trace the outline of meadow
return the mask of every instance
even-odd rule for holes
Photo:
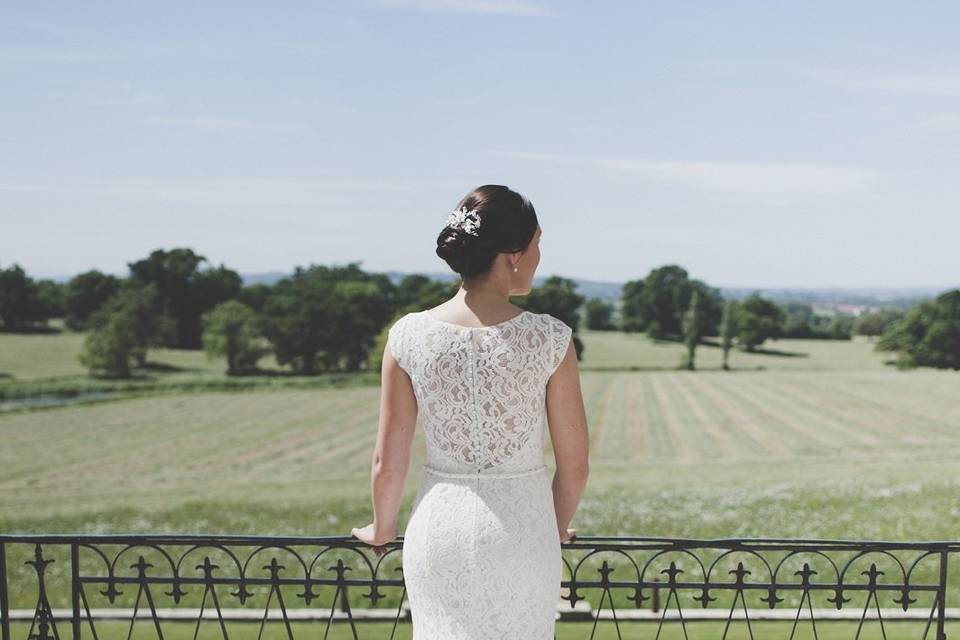
[[[960,448],[960,373],[934,370],[898,371],[867,341],[774,340],[762,354],[731,353],[732,372],[720,370],[720,349],[705,344],[698,351],[698,371],[677,370],[684,349],[677,343],[654,343],[642,335],[585,331],[581,377],[591,436],[591,477],[574,524],[579,534],[687,537],[784,537],[891,540],[954,540],[960,538],[957,461]],[[370,521],[369,471],[378,418],[379,387],[363,375],[334,388],[267,385],[243,391],[210,390],[203,385],[223,379],[223,365],[197,352],[151,351],[153,382],[179,380],[186,391],[139,395],[58,408],[0,413],[0,531],[5,533],[108,532],[241,533],[268,535],[345,535]],[[0,385],[77,385],[86,378],[73,360],[80,337],[67,335],[0,337]],[[400,531],[419,481],[425,441],[417,432]],[[950,574],[954,597],[960,593],[960,571]]]

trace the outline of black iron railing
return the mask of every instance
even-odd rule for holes
[[[241,620],[260,624],[258,638],[295,638],[300,621],[321,622],[325,639],[334,628],[347,638],[394,638],[411,617],[401,573],[402,537],[387,545],[388,551],[379,558],[365,545],[350,537],[278,537],[146,534],[142,535],[0,535],[0,607],[2,639],[105,638],[100,626],[124,621],[124,637],[132,637],[135,625],[150,625],[151,636],[162,638],[167,625],[191,623],[195,638],[202,624],[217,626],[217,636],[228,638],[228,626]],[[960,542],[900,542],[776,539],[687,539],[624,537],[583,537],[563,546],[565,573],[558,595],[559,624],[587,623],[589,638],[622,638],[623,625],[635,621],[654,622],[658,639],[664,627],[678,626],[687,638],[687,625],[707,619],[726,635],[739,626],[738,637],[792,638],[800,632],[819,637],[818,623],[846,620],[852,637],[891,637],[888,625],[897,622],[897,637],[945,640],[949,556],[960,551]]]

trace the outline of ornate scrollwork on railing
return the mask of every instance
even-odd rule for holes
[[[885,620],[913,620],[917,634],[897,637],[944,638],[947,565],[949,554],[960,549],[957,543],[946,543],[755,539],[708,540],[629,538],[591,538],[570,544],[564,554],[568,594],[562,597],[574,606],[587,592],[597,593],[592,638],[601,620],[609,620],[619,639],[622,621],[644,620],[656,623],[658,638],[665,623],[679,623],[685,638],[688,620],[711,620],[723,626],[724,639],[733,623],[742,621],[749,637],[794,637],[800,624],[809,625],[817,638],[817,621],[846,620],[857,625],[853,637],[859,637],[866,624],[876,625],[886,639]],[[751,623],[751,616],[782,628],[757,635]],[[913,608],[914,615],[897,615],[920,601],[922,609]],[[694,609],[720,609],[709,616]]]
[[[91,637],[100,637],[102,625],[124,623],[129,637],[137,624],[150,625],[161,638],[163,623],[190,621],[198,634],[202,624],[215,624],[226,639],[228,625],[243,621],[260,623],[259,637],[296,637],[297,625],[309,622],[344,626],[349,638],[396,638],[399,626],[411,619],[402,574],[402,538],[387,544],[387,552],[378,557],[353,537],[306,538],[179,535],[0,535],[0,628],[3,640],[81,637],[88,628]],[[688,638],[688,624],[714,625],[717,637],[726,638],[733,625],[744,626],[748,638],[794,637],[801,626],[809,626],[818,638],[817,622],[847,621],[854,639],[868,626],[875,626],[886,639],[885,621],[912,621],[910,637],[945,640],[948,559],[960,546],[957,542],[890,542],[831,540],[751,539],[697,540],[693,539],[581,537],[563,546],[564,577],[558,593],[560,624],[592,623],[585,637],[622,638],[622,624],[641,621],[653,624],[657,638],[665,626],[678,626]]]

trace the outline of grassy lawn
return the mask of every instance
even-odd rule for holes
[[[767,341],[759,351],[752,353],[734,350],[730,354],[730,367],[740,370],[873,370],[885,368],[884,362],[891,359],[892,354],[873,351],[873,343],[861,336],[849,341],[784,339]],[[627,370],[676,369],[684,361],[685,351],[679,343],[658,341],[652,341],[643,334],[614,332],[587,331],[579,333],[585,344],[584,360],[581,364],[583,369],[616,369]],[[708,343],[699,346],[696,353],[697,369],[721,369],[722,351],[716,343],[717,338],[708,338]]]
[[[960,447],[960,403],[954,402],[959,377],[953,373],[925,371],[905,373],[881,370],[858,372],[583,372],[583,386],[591,432],[592,473],[583,516],[592,513],[592,501],[611,494],[645,498],[627,502],[646,513],[651,503],[673,505],[673,512],[692,500],[695,510],[729,492],[760,496],[804,496],[817,503],[839,495],[855,511],[875,500],[887,504],[918,495],[934,496],[955,489],[955,464]],[[378,420],[379,388],[366,386],[341,389],[198,393],[153,396],[67,408],[18,413],[0,417],[5,446],[0,451],[0,519],[6,526],[55,515],[90,514],[123,507],[143,508],[155,513],[196,501],[312,505],[362,498],[368,494],[369,463]],[[913,505],[902,522],[891,522],[889,510],[881,531],[892,537],[932,537],[955,530],[957,511],[949,507],[933,520],[911,518],[921,505]],[[823,535],[829,532],[805,516],[804,521],[746,522],[757,535]],[[426,443],[418,432],[408,487],[415,488]],[[875,537],[879,525],[867,517],[846,535]],[[609,534],[599,512],[580,525]],[[711,529],[688,519],[683,528]],[[657,524],[645,519],[646,533]]]
[[[842,622],[817,622],[815,636],[809,623],[800,622],[795,633],[791,636],[792,623],[750,622],[754,638],[806,640],[849,640],[856,637],[858,623]],[[591,623],[564,623],[557,626],[557,640],[615,640],[622,638],[629,640],[652,640],[657,637],[656,623],[621,623],[619,636],[612,622],[599,623],[594,633]],[[699,622],[686,624],[686,636],[679,622],[665,624],[659,636],[659,640],[718,640],[723,637],[724,624],[711,622]],[[864,640],[885,637],[889,640],[915,640],[922,637],[923,625],[915,622],[884,623],[884,637],[877,622],[865,623],[860,636]],[[282,621],[269,621],[262,636],[258,635],[260,628],[259,622],[228,622],[226,626],[230,639],[287,638]],[[323,637],[329,640],[352,640],[354,636],[349,624],[336,623],[330,627],[329,635],[322,635],[326,623],[291,623],[294,638]],[[410,640],[412,631],[410,624],[399,624],[395,634],[391,636],[392,624],[363,623],[356,626],[359,639],[377,639]],[[194,638],[195,623],[169,622],[163,624],[163,637],[169,640],[185,640]],[[98,637],[107,640],[127,638],[130,623],[112,622],[97,622]],[[222,638],[218,624],[214,621],[206,621],[201,625],[198,639]],[[746,623],[740,622],[730,625],[726,638],[732,640],[750,637]],[[155,632],[149,621],[141,620],[134,626],[134,638]],[[29,624],[11,624],[12,636],[18,638],[26,637]],[[947,637],[951,638],[960,633],[960,623],[946,625]],[[69,623],[57,623],[62,637],[69,633]],[[927,638],[934,638],[932,629]],[[90,631],[84,626],[88,638]]]

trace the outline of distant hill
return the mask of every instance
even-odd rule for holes
[[[259,284],[272,285],[283,278],[292,274],[290,272],[274,271],[266,272],[250,274],[240,274],[243,284],[248,285]]]
[[[756,292],[781,304],[792,303],[807,303],[819,308],[833,309],[855,314],[862,312],[884,308],[909,308],[921,300],[934,297],[951,287],[898,287],[824,288],[774,288],[720,287],[721,293],[725,298],[740,299]]]

